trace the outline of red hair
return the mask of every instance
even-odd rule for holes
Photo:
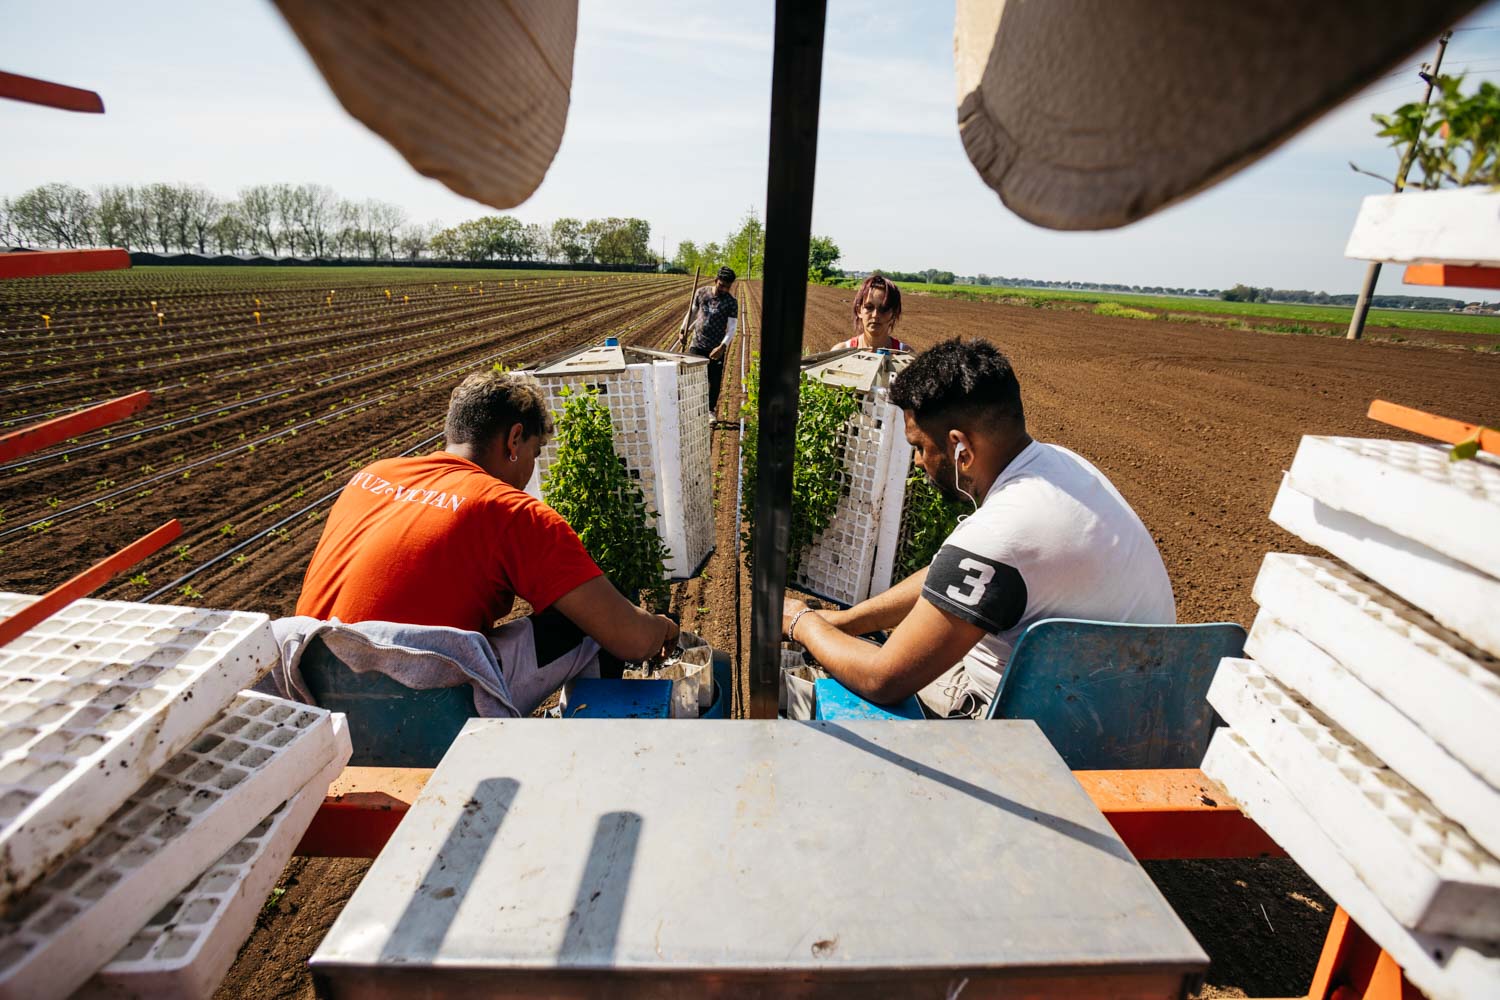
[[[895,283],[882,275],[874,274],[863,280],[856,293],[853,302],[853,323],[856,336],[862,332],[860,317],[861,308],[872,290],[878,289],[884,292],[886,305],[895,319],[899,319],[902,313],[901,296],[899,288]]]

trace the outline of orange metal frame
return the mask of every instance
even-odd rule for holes
[[[0,621],[0,647],[8,643],[75,600],[91,593],[110,579],[139,562],[181,535],[182,527],[179,521],[172,519],[148,534],[90,567],[41,597],[36,602],[14,615]]]
[[[104,113],[103,99],[95,92],[11,73],[0,71],[0,98],[7,98],[64,110],[87,113]]]
[[[19,251],[0,254],[0,280],[86,272],[127,269],[131,267],[129,253],[122,249],[83,249],[79,250]]]
[[[1252,819],[1244,815],[1222,787],[1197,769],[1167,770],[1075,771],[1075,776],[1138,859],[1285,856]],[[430,769],[349,767],[336,779],[296,851],[298,855],[373,858],[379,854],[433,773]],[[1420,995],[1405,979],[1396,963],[1338,909],[1334,916],[1308,995],[1300,1000],[1420,1000]]]
[[[0,435],[0,462],[7,462],[134,415],[150,404],[152,396],[148,391],[141,391],[52,419],[34,424]]]
[[[1461,421],[1435,415],[1382,400],[1373,400],[1368,410],[1367,418],[1449,444],[1457,444],[1474,438],[1477,432],[1479,449],[1491,454],[1500,455],[1500,432]]]
[[[1440,264],[1414,264],[1406,267],[1403,278],[1404,283],[1428,286],[1495,289],[1500,287],[1500,267],[1482,266],[1460,266]]]

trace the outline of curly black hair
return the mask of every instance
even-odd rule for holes
[[[956,418],[964,420],[985,417],[1011,420],[1024,428],[1025,419],[1018,379],[1008,358],[993,345],[983,340],[953,338],[918,354],[907,367],[894,378],[890,387],[890,401],[913,415],[922,424]]]

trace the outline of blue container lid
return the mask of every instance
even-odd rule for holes
[[[604,346],[609,347],[616,347],[620,345],[619,339],[615,337],[609,337],[604,341]]]

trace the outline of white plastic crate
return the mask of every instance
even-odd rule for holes
[[[1433,1000],[1466,1000],[1500,996],[1500,950],[1493,945],[1409,931],[1391,915],[1323,831],[1239,734],[1225,728],[1216,731],[1202,765],[1203,772],[1224,786],[1239,806],[1265,830],[1325,892],[1344,908],[1354,922],[1396,960],[1412,984]]]
[[[157,912],[111,961],[74,994],[74,1000],[133,997],[142,1000],[192,1000],[210,996],[227,973],[243,943],[249,938],[260,910],[300,840],[324,800],[328,788],[346,764],[349,755],[342,753],[221,857],[190,886]],[[334,715],[335,724],[342,731],[341,716]]]
[[[1425,733],[1493,786],[1500,787],[1500,662],[1346,568],[1324,558],[1272,553],[1266,556],[1252,593],[1260,607],[1331,655],[1353,675],[1407,716]]]
[[[1360,438],[1303,436],[1289,473],[1294,488],[1334,508],[1354,514],[1494,577],[1500,577],[1500,534],[1492,529],[1500,515],[1500,469],[1485,457],[1470,461],[1450,461],[1448,447],[1423,443]]]
[[[1272,521],[1311,544],[1324,549],[1492,655],[1500,655],[1500,580],[1356,515],[1333,508],[1298,490],[1294,481],[1287,476],[1276,495],[1270,515]]]
[[[848,422],[838,445],[843,454],[843,481],[847,489],[828,525],[803,555],[793,586],[847,606],[890,588],[898,539],[906,473],[911,461],[911,448],[905,441],[902,411],[888,402],[888,391],[880,388],[860,394],[860,408]]]
[[[584,350],[531,372],[541,384],[554,415],[561,412],[566,401],[561,390],[594,387],[612,416],[615,449],[642,490],[648,510],[656,514],[655,528],[669,552],[665,565],[669,579],[684,580],[698,570],[715,545],[711,461],[711,432],[706,361],[695,357],[608,346]],[[555,435],[542,450],[528,492],[541,499],[540,484],[557,455],[558,442]]]
[[[1486,940],[1500,939],[1500,864],[1419,792],[1344,731],[1249,660],[1225,658],[1210,687],[1208,701],[1282,781],[1391,912],[1406,927],[1423,932]]]
[[[1396,707],[1357,679],[1333,657],[1262,610],[1256,619],[1245,648],[1261,668],[1319,710],[1424,795],[1450,819],[1460,824],[1471,837],[1493,855],[1500,855],[1500,793],[1455,758]]]
[[[0,1000],[29,1000],[68,996],[123,948],[140,927],[250,831],[258,821],[336,760],[349,758],[349,737],[326,710],[243,691],[227,711],[146,782],[58,869],[17,900],[0,920]]]
[[[108,601],[78,600],[0,649],[0,895],[0,906],[17,897],[93,834],[112,811],[223,709],[240,689],[250,686],[277,661],[277,650],[266,615]],[[0,616],[12,615],[37,599],[26,595],[0,594]]]

